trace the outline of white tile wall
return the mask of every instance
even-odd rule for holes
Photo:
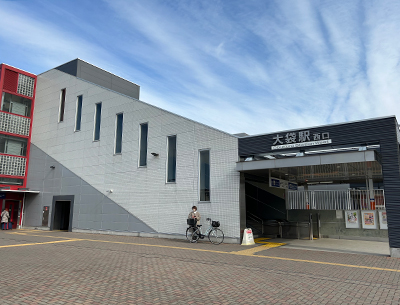
[[[160,233],[174,233],[183,234],[186,229],[186,218],[192,205],[197,205],[205,223],[205,218],[209,217],[220,221],[226,236],[239,237],[239,174],[234,170],[238,156],[238,142],[236,138],[228,134],[173,114],[147,104],[81,80],[57,70],[51,70],[38,76],[32,132],[32,142],[45,152],[97,189],[106,195],[106,190],[113,189],[113,193],[107,196]],[[208,148],[211,152],[211,203],[198,203],[198,150]],[[173,184],[166,184],[166,135],[177,134],[177,182]],[[139,123],[149,122],[148,156],[146,168],[138,168]],[[124,112],[122,155],[114,156],[115,114]],[[97,102],[102,102],[102,112],[100,141],[93,143],[94,111]],[[82,121],[81,131],[74,132],[76,101],[77,96],[83,94]],[[66,88],[65,118],[63,122],[58,123],[58,112],[60,101],[60,90]],[[151,152],[159,153],[159,157],[152,157]]]

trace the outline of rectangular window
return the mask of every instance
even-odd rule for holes
[[[148,132],[148,124],[146,123],[140,125],[140,151],[139,162],[139,166],[146,166],[147,164],[147,152]]]
[[[0,153],[19,156],[26,156],[27,143],[27,139],[12,136],[4,135],[0,134]]]
[[[168,136],[168,144],[167,142],[168,147],[167,166],[167,182],[176,182],[176,136]]]
[[[116,115],[116,123],[115,142],[115,154],[119,154],[122,153],[122,141],[123,123],[123,113],[121,113]]]
[[[79,131],[81,130],[81,126],[82,108],[82,104],[83,96],[81,95],[77,97],[77,103],[76,114],[75,131]]]
[[[12,178],[0,177],[0,185],[23,185],[23,179]]]
[[[210,201],[210,151],[208,150],[202,150],[199,152],[200,174],[199,180],[200,197],[200,201]]]
[[[60,101],[59,118],[59,122],[63,122],[64,120],[65,104],[66,93],[66,89],[62,89],[61,92],[60,97]]]
[[[102,103],[97,103],[95,107],[95,116],[94,133],[94,141],[96,141],[100,140],[100,131],[101,119],[101,115]]]
[[[24,116],[30,117],[31,113],[31,100],[29,99],[14,95],[4,92],[2,96],[1,110],[7,112]]]

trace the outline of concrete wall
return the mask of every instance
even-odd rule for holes
[[[40,190],[40,194],[27,194],[25,205],[25,216],[23,226],[41,227],[42,223],[42,212],[44,206],[49,206],[49,223],[48,227],[50,227],[53,212],[52,207],[53,196],[68,195],[74,196],[74,203],[72,219],[72,229],[109,230],[121,232],[144,232],[149,233],[156,232],[152,228],[110,199],[108,194],[101,193],[81,178],[69,170],[64,166],[32,144],[28,177],[29,189]],[[54,169],[49,167],[54,165]]]
[[[79,59],[76,59],[55,68],[56,69],[69,74],[88,81],[98,85],[137,99],[139,99],[140,90],[140,86],[124,79],[111,73]]]
[[[260,189],[272,194],[282,199],[286,198],[285,197],[285,190],[283,189],[278,188],[274,187],[270,187],[269,184],[261,182],[248,181],[246,182],[255,186]]]
[[[288,213],[289,221],[300,221],[298,222],[308,221],[310,212],[311,214],[312,212],[314,224],[317,221],[317,213],[319,213],[321,218],[321,231],[322,237],[350,239],[382,240],[387,241],[388,239],[388,230],[380,229],[366,229],[358,228],[360,229],[346,228],[344,216],[344,211],[339,211],[343,218],[338,218],[335,210],[289,210]],[[314,225],[314,235],[316,231],[316,224]]]
[[[45,154],[52,158],[70,172],[107,199],[113,202],[156,232],[170,234],[183,234],[186,229],[186,218],[192,205],[197,205],[205,223],[205,218],[210,217],[221,222],[221,227],[227,237],[240,237],[239,206],[239,173],[234,169],[237,159],[238,141],[236,137],[165,111],[161,109],[82,80],[63,72],[54,69],[38,76],[35,111],[33,118],[32,143]],[[198,177],[199,149],[210,149],[211,175],[211,202],[199,203]],[[177,156],[176,183],[166,183],[167,135],[177,135]],[[138,167],[139,125],[145,122],[149,124],[147,167]],[[113,155],[116,113],[124,113],[122,155]],[[94,113],[95,105],[102,101],[102,116],[100,141],[93,142]],[[81,132],[74,132],[77,95],[83,95]],[[63,122],[58,122],[60,91],[66,87],[65,117]],[[89,213],[99,208],[95,199],[89,197],[84,200],[90,204],[87,208]],[[90,227],[81,216],[82,210],[74,209],[78,215],[79,222],[74,224],[80,227]],[[30,187],[34,189],[37,177],[32,174],[28,182]],[[38,168],[28,170],[30,174],[40,170],[41,165],[48,171],[48,164],[41,164]],[[60,192],[55,188],[42,196],[51,196]],[[74,192],[75,185],[71,185],[63,194]],[[159,153],[158,157],[151,156],[151,152]],[[40,221],[27,219],[27,223]],[[88,195],[80,191],[76,195]],[[107,193],[111,188],[114,193]],[[34,214],[27,213],[27,218]],[[32,161],[30,167],[35,165]]]
[[[285,199],[283,199],[285,193],[285,189],[279,189],[270,187],[264,183],[259,183],[250,181],[246,183],[246,211],[256,216],[265,220],[282,219],[286,219],[287,215],[285,203]]]

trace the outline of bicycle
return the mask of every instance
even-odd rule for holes
[[[220,224],[219,221],[212,221],[209,217],[205,220],[208,221],[210,224],[209,228],[206,230],[205,234],[201,234],[201,226],[203,225],[196,225],[197,221],[196,219],[189,219],[188,218],[187,223],[189,226],[186,231],[186,237],[189,242],[194,243],[198,241],[200,239],[204,239],[205,236],[208,236],[209,241],[212,243],[217,245],[222,243],[224,239],[224,235],[223,231],[219,228]]]

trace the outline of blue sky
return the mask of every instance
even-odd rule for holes
[[[78,57],[93,64],[141,85],[141,100],[200,122],[231,133],[245,132],[255,134],[391,115],[400,116],[400,1],[382,0],[376,1],[336,0],[332,1],[302,0],[223,1],[213,0],[194,1],[166,0],[126,1],[122,0],[36,1],[0,1],[0,61],[37,74]]]

